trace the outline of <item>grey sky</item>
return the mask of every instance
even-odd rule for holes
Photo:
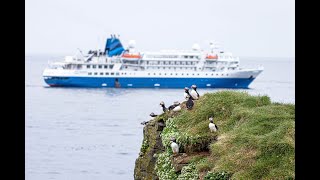
[[[26,23],[25,27],[26,43],[26,54],[41,53],[55,53],[71,55],[79,48],[85,51],[98,48],[104,50],[105,40],[111,34],[118,34],[125,47],[130,39],[136,40],[136,48],[141,50],[182,49],[190,49],[194,43],[198,43],[203,48],[208,48],[209,39],[219,41],[223,46],[237,56],[282,57],[295,57],[295,7],[294,0],[167,0],[86,0],[26,0]]]

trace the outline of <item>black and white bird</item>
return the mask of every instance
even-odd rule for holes
[[[171,110],[175,112],[182,110],[181,109],[181,107],[179,102],[177,101],[175,101],[174,103],[175,107]]]
[[[152,118],[159,116],[157,115],[152,112],[150,115],[152,117],[154,117]]]
[[[186,106],[188,110],[191,110],[194,105],[193,99],[192,96],[188,95],[188,97],[187,95],[188,99],[186,103]]]
[[[141,125],[145,125],[149,123],[149,121],[145,121],[141,122]]]
[[[174,104],[169,106],[168,109],[170,111],[174,109],[177,105],[174,103]]]
[[[197,86],[196,85],[192,85],[191,87],[192,89],[190,93],[190,94],[193,98],[194,100],[198,100],[200,96],[198,92],[197,91]]]
[[[170,144],[173,154],[175,155],[179,153],[179,146],[176,142],[176,139],[175,138],[171,138],[170,143],[172,144]]]
[[[189,88],[187,87],[185,87],[184,90],[185,90],[184,95],[185,100],[187,101],[189,98],[188,96],[191,96],[189,92]]]
[[[162,100],[160,103],[160,106],[162,106],[163,112],[169,111],[168,110],[165,106],[164,102]]]
[[[211,132],[216,132],[218,130],[218,126],[217,125],[213,123],[213,117],[210,117],[209,119],[210,123],[209,124],[209,128]]]

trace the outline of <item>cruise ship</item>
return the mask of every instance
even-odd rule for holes
[[[233,56],[231,52],[226,52],[219,47],[216,43],[212,42],[208,44],[208,51],[202,50],[198,44],[194,44],[189,50],[164,50],[156,52],[141,52],[136,50],[134,40],[129,41],[127,48],[124,48],[119,38],[115,34],[106,40],[105,50],[91,50],[84,55],[79,49],[79,53],[73,56],[66,56],[63,60],[54,62],[49,62],[43,73],[44,80],[49,86],[68,87],[95,87],[130,88],[180,88],[189,87],[194,84],[201,88],[248,88],[257,76],[263,71],[263,67],[251,68],[240,68],[239,58]]]

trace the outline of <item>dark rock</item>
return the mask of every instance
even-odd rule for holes
[[[162,146],[162,141],[160,135],[165,125],[163,120],[158,121],[154,120],[152,120],[148,122],[144,128],[143,133],[144,134],[143,143],[145,140],[148,144],[148,147],[144,153],[139,154],[139,157],[137,158],[135,162],[134,177],[135,180],[157,180],[158,178],[155,171],[154,170],[157,158],[155,154],[162,152],[165,150],[163,144]]]

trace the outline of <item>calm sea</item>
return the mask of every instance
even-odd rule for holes
[[[42,180],[46,179],[71,180],[124,180],[133,179],[134,164],[139,152],[143,136],[143,126],[139,123],[150,119],[148,115],[152,112],[157,114],[161,112],[160,101],[164,101],[168,105],[183,99],[183,89],[118,89],[108,88],[104,89],[84,88],[49,88],[42,79],[42,72],[46,65],[48,60],[55,60],[64,57],[57,55],[28,55],[25,61],[26,74],[25,83],[25,131],[25,176],[27,180]],[[250,58],[240,57],[242,66],[252,67],[260,65],[264,66],[264,72],[250,85],[250,89],[236,91],[247,91],[251,94],[269,95],[272,101],[276,102],[295,103],[295,65],[294,58]],[[221,89],[199,89],[200,95],[206,92],[214,92]]]

